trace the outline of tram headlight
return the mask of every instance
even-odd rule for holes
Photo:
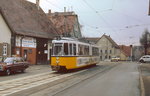
[[[56,61],[57,65],[59,62],[60,61]]]
[[[59,60],[59,57],[56,57],[56,60]]]

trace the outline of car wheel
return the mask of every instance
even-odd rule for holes
[[[144,63],[144,60],[140,60],[141,63]]]
[[[7,69],[6,71],[6,75],[11,75],[11,73],[10,69]]]
[[[25,69],[22,69],[21,72],[24,73],[25,71]]]

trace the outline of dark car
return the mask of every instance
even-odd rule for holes
[[[16,72],[21,71],[19,72],[24,72],[26,68],[30,67],[29,66],[29,63],[24,61],[23,58],[19,57],[8,57],[2,62],[0,62],[0,73],[6,73],[4,74],[9,75]]]

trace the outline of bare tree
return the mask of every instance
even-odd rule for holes
[[[145,55],[147,55],[147,49],[149,46],[149,38],[150,34],[148,30],[149,29],[145,29],[145,31],[143,33],[141,38],[140,39],[140,44],[144,46],[144,51],[145,49],[144,53],[145,51]]]

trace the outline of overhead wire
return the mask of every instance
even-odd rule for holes
[[[113,9],[114,8],[115,0],[113,0],[112,8],[104,10],[102,10],[102,12],[105,11],[115,11],[119,13],[122,13],[120,14],[126,17],[129,17],[139,22],[143,22],[142,21],[133,17],[126,14]],[[93,11],[101,18],[99,19],[103,19],[103,20],[108,26],[108,27],[112,27],[110,25],[99,12],[95,10],[96,9],[92,7],[89,3],[84,0],[83,0],[85,4],[89,6],[92,10]],[[125,26],[125,28],[123,29],[116,29],[119,30],[124,30],[135,27],[145,26],[150,25],[150,24],[145,24],[141,25],[133,25]],[[46,0],[48,3],[59,9],[62,9],[59,7],[55,4],[54,4],[48,0]],[[96,26],[92,26],[88,24],[85,24],[89,27],[94,29],[98,29],[100,28]],[[111,30],[115,32],[117,31],[112,28],[111,29]],[[81,18],[80,19],[82,22]],[[77,8],[77,10],[78,10],[78,9]],[[101,25],[101,27],[102,27],[102,26]],[[111,28],[109,28],[109,29],[110,29]]]
[[[141,23],[142,22],[143,24],[143,21],[142,20],[137,18],[124,13],[119,11],[119,10],[114,9],[112,10],[126,17],[133,18],[131,19]]]
[[[45,0],[46,2],[55,7],[61,10],[63,9],[61,8],[55,4],[49,1],[50,0]]]
[[[87,0],[82,0],[90,9],[94,11],[94,13],[96,13],[100,19],[102,19],[105,23],[106,25],[107,23],[108,27],[110,27],[113,32],[116,32],[116,29],[115,31],[112,27],[105,19],[99,12],[94,9],[96,8],[94,8],[87,2],[85,1]]]

